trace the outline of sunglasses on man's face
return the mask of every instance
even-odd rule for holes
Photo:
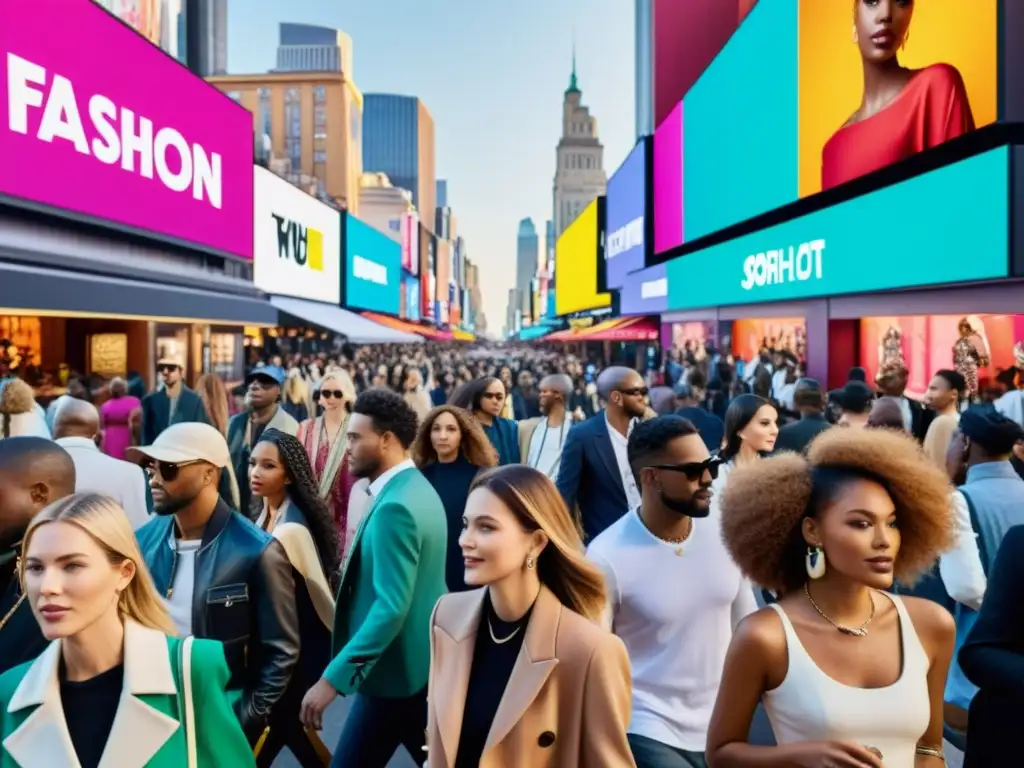
[[[192,461],[180,462],[176,463],[161,461],[153,461],[147,467],[147,471],[151,474],[158,473],[165,482],[174,482],[177,478],[182,467],[200,463],[197,459]]]
[[[617,390],[622,394],[626,396],[647,396],[650,390],[645,386],[641,387],[637,387]]]
[[[268,377],[258,377],[251,380],[249,384],[250,388],[269,389],[279,386],[277,381]]]
[[[694,462],[670,465],[652,465],[653,469],[675,472],[684,474],[689,481],[695,482],[703,478],[706,472],[712,480],[717,479],[721,465],[723,464],[722,460],[716,457],[712,457],[702,462]]]
[[[174,365],[162,365],[157,367],[157,371],[161,374],[174,372],[178,370],[178,366]]]

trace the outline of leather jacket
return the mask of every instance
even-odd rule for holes
[[[244,691],[237,715],[251,743],[256,743],[265,728],[268,714],[287,688],[299,659],[299,632],[292,567],[280,543],[219,499],[195,556],[192,627],[194,637],[222,641],[231,676],[229,687]],[[169,598],[177,562],[174,516],[157,516],[136,532],[140,548],[160,596]]]

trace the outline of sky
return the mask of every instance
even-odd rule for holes
[[[563,94],[568,84],[575,39],[577,72],[584,103],[596,118],[605,153],[605,169],[610,177],[635,144],[634,73],[634,3],[627,0],[517,0],[513,3],[476,0],[229,0],[228,70],[233,73],[265,72],[275,65],[279,21],[310,23],[341,29],[353,38],[353,80],[362,91],[418,95],[435,118],[437,178],[447,179],[449,200],[470,259],[479,265],[489,333],[499,332],[504,323],[509,288],[514,285],[517,229],[520,218],[532,217],[543,242],[545,221],[551,217],[556,144],[560,135]]]

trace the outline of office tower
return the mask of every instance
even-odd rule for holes
[[[190,69],[202,78],[214,75],[223,75],[227,73],[227,0],[187,0],[185,16],[187,62]]]
[[[279,28],[279,44],[277,50],[277,63],[274,72],[344,72],[352,79],[353,73],[352,41],[350,37],[340,30],[312,25],[289,23],[280,23]]]
[[[365,95],[363,106],[363,147],[362,164],[365,171],[386,173],[393,185],[409,190],[423,222],[429,226],[436,216],[435,130],[433,120],[424,103],[414,96],[374,93]]]
[[[516,282],[515,287],[517,298],[517,307],[527,317],[530,313],[530,299],[532,295],[532,284],[537,274],[539,261],[539,244],[538,237],[532,218],[524,218],[519,222],[517,243]]]
[[[443,208],[448,206],[448,184],[447,180],[438,179],[436,183],[436,206],[439,208]]]

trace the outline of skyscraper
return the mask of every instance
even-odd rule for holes
[[[376,93],[365,94],[363,106],[363,169],[368,172],[382,172],[387,174],[393,185],[410,190],[423,222],[428,225],[434,220],[436,206],[435,137],[434,121],[426,107],[418,97]]]
[[[349,78],[353,77],[352,41],[348,35],[336,29],[312,25],[291,23],[280,23],[279,28],[279,44],[277,50],[277,63],[274,72],[331,72],[344,71]]]
[[[518,227],[517,248],[516,280],[515,284],[517,307],[522,312],[524,317],[529,315],[531,310],[530,301],[532,294],[532,284],[537,273],[539,262],[539,244],[537,232],[532,219],[528,217],[521,220]]]
[[[436,206],[439,208],[443,208],[448,206],[448,184],[447,180],[438,179],[436,183]]]
[[[653,36],[654,0],[635,0],[635,68],[636,134],[637,139],[643,136],[654,134],[654,63]]]
[[[574,53],[569,86],[565,91],[563,105],[563,132],[556,149],[556,172],[554,178],[554,215],[556,236],[560,236],[586,206],[606,191],[607,177],[603,167],[603,147],[598,137],[597,121],[581,103],[582,93],[578,85]]]
[[[185,16],[187,55],[188,67],[199,76],[223,75],[227,73],[227,0],[187,0]]]

